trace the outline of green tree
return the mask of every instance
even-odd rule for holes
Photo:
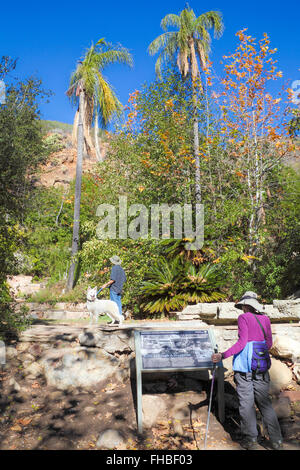
[[[3,57],[0,61],[0,79],[6,82],[6,101],[0,107],[0,330],[6,334],[19,328],[22,324],[21,317],[17,319],[10,304],[10,298],[6,282],[7,275],[13,273],[16,268],[16,259],[15,254],[21,244],[24,232],[23,224],[28,205],[28,200],[33,188],[34,174],[38,165],[46,159],[46,153],[39,118],[38,102],[50,94],[42,89],[40,80],[30,77],[22,81],[7,79],[11,71],[15,70],[17,63],[8,57]]]
[[[197,18],[192,9],[188,6],[179,15],[173,14],[169,14],[164,17],[161,22],[161,26],[165,33],[156,38],[150,45],[148,49],[150,54],[153,55],[160,51],[155,67],[157,75],[161,77],[161,68],[163,63],[173,61],[176,55],[178,69],[184,79],[189,74],[192,80],[193,108],[193,136],[195,165],[196,169],[195,174],[195,198],[197,203],[201,203],[201,174],[199,154],[199,136],[197,87],[203,93],[203,87],[201,82],[200,71],[206,68],[208,64],[208,55],[210,51],[211,38],[208,30],[213,28],[215,37],[221,37],[224,28],[220,12],[212,11],[204,13]],[[178,28],[178,31],[167,31],[169,26]]]

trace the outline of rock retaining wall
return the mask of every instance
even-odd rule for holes
[[[208,324],[215,325],[225,325],[236,324],[238,316],[241,312],[235,308],[233,302],[226,302],[222,303],[201,303],[194,305],[190,305],[181,312],[175,312],[177,320],[202,320]],[[86,303],[57,303],[53,305],[49,304],[29,303],[24,303],[28,307],[33,318],[63,320],[89,318]],[[272,323],[293,322],[300,322],[300,298],[293,300],[274,300],[273,304],[264,305],[264,311],[269,317]]]
[[[223,303],[199,303],[195,305],[189,305],[181,312],[176,312],[177,319],[180,320],[199,319],[211,324],[219,325],[230,324],[236,324],[238,316],[241,312],[234,307],[235,303],[225,302]],[[268,315],[272,323],[280,322],[299,322],[300,318],[300,299],[296,299],[294,300],[274,300],[272,304],[264,305],[264,309],[262,313],[264,313]]]
[[[224,351],[235,343],[237,339],[237,326],[209,326],[200,321],[178,322],[157,322],[134,324],[126,323],[119,328],[113,327],[99,327],[87,328],[80,326],[50,325],[35,325],[21,333],[17,351],[8,349],[7,357],[15,355],[21,350],[22,355],[26,350],[26,344],[40,343],[42,351],[38,359],[31,362],[28,356],[24,372],[34,378],[35,374],[45,376],[47,383],[60,389],[66,389],[70,387],[88,387],[102,380],[112,377],[119,381],[127,380],[130,376],[135,375],[132,369],[135,363],[134,330],[139,329],[179,330],[203,329],[212,328],[220,351]],[[300,374],[300,325],[296,324],[289,325],[273,325],[273,347],[271,351],[273,358],[273,390],[277,391],[286,386],[294,379],[299,380]],[[224,361],[225,375],[231,374],[232,357]],[[290,362],[292,370],[281,360]]]

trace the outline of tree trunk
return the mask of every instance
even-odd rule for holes
[[[95,146],[96,154],[97,161],[101,162],[103,160],[100,149],[99,142],[98,131],[99,133],[98,122],[98,113],[96,109],[95,112],[95,116],[94,131],[95,135],[94,133]]]
[[[83,107],[83,129],[86,148],[86,154],[90,154],[91,149],[94,147],[90,133],[91,123],[91,111],[92,101],[86,94],[85,97]]]
[[[88,108],[88,104],[85,98],[82,107],[82,114],[81,112],[82,117],[83,135],[84,145],[83,154],[90,154],[91,149],[94,147],[91,137],[90,132],[90,128]],[[72,142],[73,146],[78,145],[78,136],[79,114],[79,110],[77,110],[74,118],[72,134]]]
[[[75,114],[73,125],[72,134],[72,145],[75,146],[77,145],[77,140],[78,126],[79,110],[77,110]]]
[[[192,88],[193,110],[193,145],[195,164],[195,197],[196,203],[201,204],[201,177],[200,169],[199,146],[199,136],[198,117],[197,106],[198,108],[197,93],[194,79],[192,76]]]
[[[79,96],[79,116],[78,123],[77,146],[77,157],[76,174],[75,193],[74,210],[73,231],[72,246],[70,267],[68,277],[67,284],[66,288],[67,292],[73,289],[74,283],[76,263],[77,261],[76,259],[79,248],[79,239],[80,217],[81,188],[82,172],[82,168],[83,148],[84,144],[83,125],[83,115],[84,93],[82,89]]]

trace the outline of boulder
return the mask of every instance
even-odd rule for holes
[[[270,319],[275,320],[279,320],[283,317],[278,309],[278,308],[273,305],[264,304],[263,307],[263,311],[262,309],[261,313],[266,315],[269,316]]]
[[[18,352],[16,348],[9,346],[5,348],[5,355],[6,359],[10,360],[11,359],[16,358],[14,357],[18,356]]]
[[[293,300],[292,299],[286,300],[274,300],[273,303],[274,307],[276,307],[279,311],[280,312],[282,317],[285,317],[285,319],[300,319],[300,298]]]
[[[123,444],[124,444],[124,439],[122,434],[117,430],[111,429],[107,429],[101,433],[97,441],[96,446],[97,448],[112,449],[116,448]]]
[[[106,334],[102,331],[96,332],[87,330],[78,336],[80,344],[84,346],[101,348],[110,354],[120,353],[124,353],[131,354],[134,350],[134,340],[132,335],[132,337],[120,332],[113,334]]]
[[[199,318],[199,316],[201,312],[201,304],[198,304],[194,305],[189,305],[182,310],[181,314],[190,316],[191,315],[196,317],[194,318]]]
[[[291,359],[296,361],[297,358],[300,358],[300,343],[297,341],[287,336],[280,335],[276,335],[274,339],[272,347],[270,351],[273,355],[280,358]]]
[[[24,374],[30,379],[34,379],[42,375],[43,375],[43,365],[38,362],[33,362],[23,370]]]
[[[288,367],[283,363],[279,360],[273,358],[272,361],[271,367],[269,371],[270,375],[270,394],[273,395],[279,394],[280,390],[287,387],[292,381],[292,373]]]
[[[220,319],[223,323],[229,323],[236,322],[240,313],[242,313],[239,309],[235,308],[235,303],[231,302],[224,302],[226,303],[222,303],[218,304],[218,308],[217,317],[220,323]]]
[[[214,303],[200,303],[193,305],[189,305],[183,309],[184,310],[180,313],[186,316],[193,316],[196,318],[212,318],[216,317],[217,313],[218,306],[222,304]]]
[[[274,408],[276,414],[279,419],[285,418],[289,418],[291,414],[291,410],[290,401],[288,397],[280,397],[278,398],[273,398],[272,402],[273,410]]]
[[[14,378],[11,378],[8,383],[9,387],[10,393],[18,393],[21,389],[20,385],[18,384]]]
[[[93,350],[83,347],[76,347],[74,348],[64,348],[63,350],[53,351],[46,353],[41,361],[44,367],[45,376],[48,384],[62,390],[79,387],[87,388],[107,379],[112,377],[116,380],[121,381],[128,377],[129,371],[125,368],[121,368],[118,360],[101,349],[96,348]]]
[[[154,395],[143,395],[142,400],[143,427],[148,428],[153,427],[156,423],[161,418],[164,413],[166,413],[167,409],[165,402],[161,397]]]
[[[97,345],[101,340],[101,335],[93,332],[94,331],[88,331],[86,330],[78,336],[79,343],[83,346],[92,347],[96,347]]]

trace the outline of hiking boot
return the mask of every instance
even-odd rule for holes
[[[283,443],[280,439],[279,441],[270,441],[271,448],[274,450],[282,450],[283,448]]]
[[[259,446],[258,445],[256,438],[252,438],[246,437],[248,438],[244,438],[240,443],[241,447],[242,447],[247,450],[257,450]]]

